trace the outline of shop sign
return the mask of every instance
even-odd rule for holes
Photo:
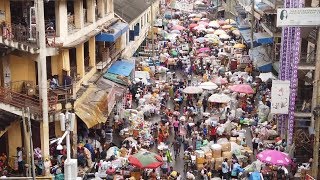
[[[280,8],[278,9],[277,10],[277,27],[290,26],[294,26],[298,27],[303,26],[319,26],[320,24],[320,18],[314,18],[320,16],[320,8]]]
[[[279,80],[274,80],[272,81],[271,98],[271,113],[276,114],[288,114],[289,106],[290,85],[290,81],[286,80],[285,81]]]

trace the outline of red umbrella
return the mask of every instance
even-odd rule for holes
[[[193,28],[198,26],[198,24],[194,23],[193,23],[189,25],[189,29],[193,29]]]
[[[152,152],[146,151],[139,151],[139,152],[133,155],[129,156],[128,160],[130,164],[131,164],[139,168],[143,169],[147,168],[148,169],[155,169],[162,165],[163,164],[163,160],[161,156]]]
[[[175,25],[175,27],[174,25],[172,29],[175,30],[179,30],[180,31],[185,29],[183,26],[179,25]]]
[[[248,84],[239,84],[231,86],[230,85],[229,89],[235,92],[249,94],[253,94],[254,92],[254,91],[250,85]]]

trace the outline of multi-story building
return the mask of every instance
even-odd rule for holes
[[[49,154],[49,137],[61,136],[60,125],[57,114],[67,109],[74,110],[69,101],[81,97],[79,90],[83,91],[83,87],[101,71],[119,57],[124,47],[121,36],[126,34],[127,24],[114,16],[113,0],[59,0],[55,1],[29,0],[24,1],[2,0],[0,4],[0,20],[1,24],[0,31],[0,118],[0,142],[5,145],[1,146],[0,151],[7,153],[9,157],[16,156],[16,147],[26,146],[27,133],[22,126],[21,117],[27,116],[22,110],[30,108],[34,147],[42,147],[45,159]],[[59,81],[59,88],[51,87],[53,77]],[[45,47],[40,46],[41,39],[45,41]],[[38,58],[40,51],[46,58]],[[46,100],[48,100],[48,107],[44,107]],[[42,115],[48,110],[48,117]],[[44,20],[45,28],[40,25]],[[42,94],[48,94],[47,98]]]

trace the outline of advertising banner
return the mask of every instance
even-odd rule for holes
[[[278,9],[277,10],[277,27],[290,26],[319,26],[320,24],[320,8],[280,8]]]
[[[289,106],[290,85],[290,81],[286,80],[287,81],[278,80],[274,80],[272,81],[271,98],[271,113],[278,114],[288,114]]]

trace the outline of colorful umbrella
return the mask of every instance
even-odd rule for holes
[[[139,152],[133,155],[129,156],[128,160],[130,164],[139,168],[143,169],[147,168],[148,169],[155,169],[162,165],[163,164],[163,160],[161,156],[152,152],[146,151],[139,151]]]
[[[212,82],[218,85],[221,85],[228,84],[228,80],[224,78],[220,77],[216,77],[212,79]]]
[[[215,30],[212,28],[210,28],[205,31],[209,34],[213,34]]]
[[[226,34],[222,34],[218,36],[220,37],[218,38],[225,40],[232,38],[228,35]]]
[[[202,26],[204,25],[201,25],[194,27],[194,30],[201,31],[206,31],[206,27]]]
[[[254,91],[250,85],[248,84],[239,84],[231,86],[230,85],[229,89],[235,92],[249,94],[253,94],[254,92]]]
[[[225,34],[227,33],[223,30],[219,29],[215,31],[214,34],[217,35]]]
[[[219,40],[219,37],[217,35],[213,34],[207,34],[203,37],[209,38],[213,38]]]
[[[201,19],[197,17],[190,19],[193,21],[200,21]]]
[[[209,90],[213,90],[218,88],[218,87],[215,83],[211,82],[204,82],[200,84],[199,87],[203,88],[201,89]]]
[[[208,57],[209,55],[205,53],[201,53],[196,56],[198,57]]]
[[[210,51],[210,48],[202,48],[198,49],[198,52],[201,53]]]
[[[236,29],[232,31],[233,34],[237,36],[240,36],[241,35],[239,30],[237,29]]]
[[[287,166],[291,164],[292,161],[290,157],[286,154],[282,152],[274,150],[265,150],[263,151],[257,155],[257,159],[258,159],[263,162],[266,163],[273,165],[283,166]]]
[[[172,29],[175,30],[179,30],[180,31],[185,29],[186,28],[180,25],[175,25],[175,27],[174,25]]]
[[[202,43],[206,41],[206,38],[202,37],[200,37],[196,39],[197,42]]]
[[[189,25],[189,28],[192,29],[198,26],[198,24],[194,23],[193,23]]]
[[[238,44],[240,43],[236,44],[233,46],[233,47],[237,49],[242,49],[246,47],[244,44]]]
[[[227,102],[231,101],[231,99],[228,95],[224,94],[214,94],[210,96],[208,100],[208,102],[223,103],[229,103]]]
[[[232,19],[227,19],[223,22],[225,22],[225,24],[231,24],[229,25],[236,24],[236,21]]]
[[[198,21],[198,24],[206,27],[206,25],[207,27],[209,23],[204,21],[200,21],[199,23]]]
[[[220,28],[225,29],[229,29],[233,27],[230,25],[224,25]]]
[[[216,21],[211,21],[208,25],[209,27],[218,28],[220,27],[219,23]]]
[[[186,87],[183,91],[183,93],[188,94],[201,94],[203,92],[202,88],[194,86],[190,86]]]
[[[221,27],[223,25],[226,24],[224,20],[219,20],[218,23]]]
[[[173,30],[171,31],[170,32],[170,33],[179,34],[180,34],[182,33],[178,30]]]

